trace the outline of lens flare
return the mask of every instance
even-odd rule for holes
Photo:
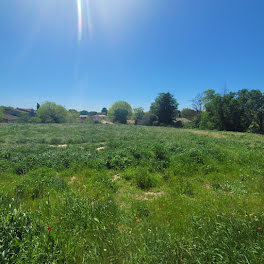
[[[82,38],[82,0],[77,0],[77,4],[78,20],[78,41],[80,42]]]
[[[87,27],[88,27],[88,33],[90,37],[91,38],[92,38],[93,30],[92,21],[91,8],[91,4],[90,0],[77,0],[77,4],[78,22],[78,39],[79,43],[82,39],[83,37],[83,29]],[[83,23],[87,18],[87,25]],[[86,12],[83,12],[83,8],[84,10]]]

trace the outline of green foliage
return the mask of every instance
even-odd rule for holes
[[[37,111],[37,115],[41,120],[42,123],[63,123],[67,122],[68,118],[68,113],[66,109],[62,106],[51,102],[46,102],[42,104]]]
[[[147,168],[138,168],[135,172],[134,178],[137,186],[142,189],[145,190],[149,190],[149,189],[157,186],[159,181],[158,177],[155,175],[150,173]]]
[[[108,117],[109,117],[111,121],[125,124],[127,121],[127,120],[131,118],[132,114],[132,109],[130,105],[127,102],[123,101],[120,101],[116,102],[109,108],[108,113]]]
[[[202,114],[201,128],[222,130],[233,131],[241,131],[243,132],[248,130],[255,133],[260,133],[264,132],[264,95],[258,90],[254,90],[248,91],[246,88],[235,93],[231,93],[223,95],[217,94],[212,90],[205,91],[203,100],[205,103],[205,108],[206,112]]]
[[[83,111],[80,111],[80,115],[88,115],[89,112],[85,110],[81,110]]]
[[[185,108],[183,109],[182,109],[181,113],[181,117],[191,120],[197,115],[197,111],[194,110],[189,108]]]
[[[174,122],[173,126],[177,128],[183,128],[184,127],[184,123],[181,121],[178,121]]]
[[[155,115],[151,113],[145,113],[142,118],[142,119],[137,122],[137,124],[145,126],[150,126],[154,125],[154,122],[157,122],[156,126],[157,124],[158,126],[158,117]]]
[[[139,122],[140,121],[143,119],[144,113],[144,109],[141,107],[137,108],[134,108],[133,110],[133,114],[132,119],[135,120],[135,124],[136,126]]]
[[[106,107],[103,107],[101,111],[102,114],[107,115],[108,111]]]
[[[79,112],[77,110],[71,109],[68,111],[68,122],[70,123],[74,123],[78,122],[79,114]]]
[[[176,100],[170,93],[160,93],[159,95],[151,105],[150,110],[150,112],[154,114],[159,118],[159,122],[161,123],[168,124],[172,124],[174,118],[178,107],[178,104]]]

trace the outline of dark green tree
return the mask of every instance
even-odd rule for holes
[[[178,104],[176,100],[171,93],[160,93],[159,95],[151,105],[150,110],[151,113],[155,114],[158,118],[160,123],[167,124],[172,124],[175,117],[176,112],[178,107]]]
[[[81,112],[80,110],[80,115],[88,115],[88,111],[84,110],[82,110]]]
[[[108,110],[107,109],[106,107],[103,107],[101,111],[101,113],[107,115]]]
[[[113,121],[119,123],[124,124],[128,123],[127,122],[128,111],[125,109],[117,108],[119,109],[115,109],[114,112],[114,117]]]

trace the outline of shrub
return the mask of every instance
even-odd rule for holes
[[[135,170],[135,176],[134,176],[136,183],[136,185],[140,188],[144,190],[148,190],[149,189],[157,186],[158,184],[158,179],[156,175],[151,174],[148,170],[149,169],[143,168],[139,168]]]
[[[147,114],[144,114],[143,118],[137,123],[140,125],[148,126],[152,126],[155,121],[158,121],[158,117],[156,115],[149,113],[145,113]]]

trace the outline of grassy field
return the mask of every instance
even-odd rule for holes
[[[123,125],[60,125],[0,124],[0,263],[233,263],[264,263],[264,216],[263,212],[264,184],[264,139],[262,135],[177,129],[158,127],[143,127]]]

